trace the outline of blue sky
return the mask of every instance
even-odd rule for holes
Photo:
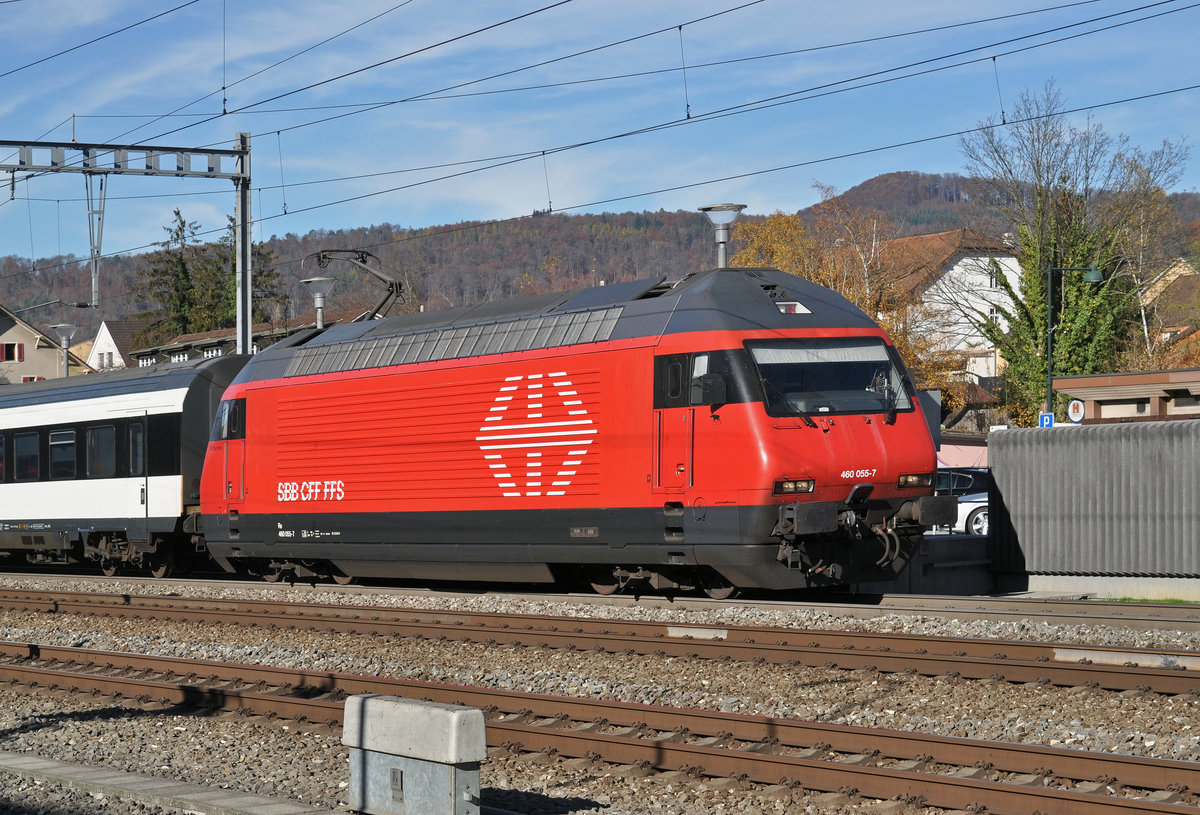
[[[1200,88],[1194,50],[1200,35],[1200,3],[1022,0],[965,2],[672,0],[455,0],[287,0],[0,0],[0,140],[231,147],[236,132],[252,133],[254,238],[385,223],[408,227],[516,217],[547,209],[569,212],[690,209],[724,200],[745,203],[751,213],[792,212],[817,202],[816,182],[843,190],[890,171],[959,172],[964,165],[956,134],[1010,109],[1020,94],[1054,81],[1079,122],[1088,117],[1146,150],[1191,135],[1200,115]],[[207,229],[221,229],[235,202],[229,181],[114,176],[110,179],[102,243],[105,253],[139,250],[161,238],[175,208]],[[89,252],[84,180],[78,173],[0,179],[0,255],[45,257]],[[1193,156],[1176,191],[1200,188],[1200,156]]]

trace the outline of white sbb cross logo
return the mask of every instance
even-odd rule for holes
[[[565,372],[507,377],[476,439],[505,497],[564,495],[597,431],[570,379]]]

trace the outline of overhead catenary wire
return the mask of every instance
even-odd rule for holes
[[[280,186],[282,202],[282,214],[287,215],[286,190],[286,186],[284,180],[284,164],[280,137],[280,133],[276,131],[277,144],[279,160],[280,182]]]
[[[647,190],[641,190],[622,195],[571,204],[561,207],[556,211],[562,213],[659,195],[665,193],[698,188],[780,172],[784,172],[870,154],[905,148],[926,143],[958,138],[997,127],[993,124],[982,124],[977,126],[951,131],[780,165]],[[1054,114],[1046,114],[1008,122],[1009,126],[1055,115],[1071,115],[1183,93],[1200,91],[1200,83],[1066,109]],[[510,217],[470,223],[458,224],[420,235],[420,239],[452,234],[464,230],[481,228],[487,225],[508,223],[530,218],[529,213]],[[358,200],[423,185],[432,181],[422,181],[396,188],[368,193],[337,201],[314,205],[293,212],[313,211],[354,200]],[[160,241],[108,253],[104,257],[153,249],[162,245]],[[380,246],[406,242],[417,238],[410,235],[384,242],[362,247],[369,250]],[[222,233],[226,229],[212,229],[196,232],[197,237]],[[0,280],[27,275],[29,272],[19,272],[12,275],[0,276]],[[299,260],[278,260],[274,266],[289,265]],[[276,220],[284,215],[265,216],[262,221]],[[49,268],[63,268],[61,263]]]
[[[410,101],[458,98],[463,96],[514,93],[641,77],[672,72],[680,69],[666,68],[511,88],[481,91],[450,95],[447,89],[428,92],[416,97],[394,100],[243,110],[242,114],[268,114],[353,108],[366,110]],[[885,35],[746,57],[692,64],[694,68],[725,66],[750,61],[776,58],[871,43],[995,22],[1097,3],[1104,0],[1078,0],[1070,3]],[[484,82],[621,45],[659,34],[668,29],[659,29],[541,62],[459,84],[456,88]],[[219,118],[219,113],[179,113],[185,108],[216,95],[215,91],[162,114],[91,114],[78,117],[95,119],[122,118],[161,120],[167,118],[183,116],[205,119]],[[396,6],[233,82],[231,87],[282,65],[411,2],[406,0]],[[689,25],[739,10],[764,0],[755,1],[680,24]],[[133,131],[127,131],[109,140],[120,140]],[[299,126],[320,124],[331,120],[319,120]]]
[[[483,158],[473,161],[488,162],[519,156],[532,157],[544,152],[560,152],[600,144],[605,142],[664,130],[695,122],[712,120],[741,112],[750,112],[806,99],[810,99],[835,93],[842,93],[886,82],[898,81],[929,73],[947,70],[990,59],[994,60],[997,55],[985,56],[946,65],[924,71],[898,75],[868,83],[862,81],[874,77],[886,77],[890,74],[909,68],[940,62],[944,60],[978,51],[1018,42],[1049,33],[1054,33],[1071,28],[1096,22],[1151,8],[1178,2],[1178,0],[1157,0],[1157,2],[1076,22],[1034,33],[1006,39],[984,45],[958,51],[876,71],[808,88],[708,112],[693,118],[689,115],[681,120],[671,120],[637,129],[588,140],[548,148],[534,149],[506,156]],[[1145,21],[1162,15],[1191,9],[1200,6],[1199,2],[1190,5],[1127,21],[1084,32],[1080,32],[1043,43],[1036,43],[1020,48],[1010,50],[999,55],[1011,55],[1022,51],[1045,47],[1114,28]],[[689,22],[688,24],[707,19],[755,4],[763,0],[752,0],[752,2]],[[313,124],[326,122],[353,114],[344,114],[313,123],[293,126],[282,130],[293,130]],[[888,35],[867,39],[874,41],[889,39],[899,35]],[[1083,0],[1083,2],[1067,4],[1068,6],[1083,5],[1097,0]],[[826,45],[803,50],[823,50],[832,46]],[[418,95],[402,102],[420,98],[425,95]],[[942,28],[954,27],[963,24],[953,24]],[[670,29],[659,29],[656,34]],[[399,102],[390,102],[383,105],[397,104]],[[849,83],[861,82],[855,86]],[[393,172],[407,172],[407,169]],[[642,38],[649,34],[630,39]],[[366,111],[359,110],[354,113],[361,113]],[[867,40],[854,41],[854,43],[862,42]]]
[[[305,182],[296,182],[293,186],[354,180],[375,176],[412,172],[419,170],[476,163],[506,163],[510,159],[535,157],[544,153],[556,153],[634,136],[646,134],[694,123],[706,122],[742,113],[757,111],[837,93],[843,93],[868,87],[948,70],[990,60],[994,61],[997,56],[1007,56],[1033,49],[1047,47],[1115,28],[1142,22],[1164,15],[1200,7],[1200,3],[1194,3],[1181,7],[1087,31],[1075,33],[1046,42],[1031,44],[997,54],[986,55],[910,73],[896,73],[908,69],[933,64],[955,57],[1010,44],[1147,9],[1179,2],[1179,0],[1158,0],[1149,4],[1015,37],[1008,38],[978,46],[878,70],[786,93],[747,102],[679,119],[675,119],[631,130],[571,143],[461,161],[453,163],[416,168],[408,168]],[[889,39],[899,35],[888,35],[852,41],[852,44]],[[277,133],[330,121],[339,117],[280,129]],[[833,47],[839,47],[844,44],[816,46],[801,51],[822,50]],[[388,105],[420,98],[425,94],[382,104]],[[1067,6],[1084,5],[1098,0],[1084,0]],[[692,67],[704,67],[729,63],[724,61]],[[955,27],[964,24],[953,24],[940,29]],[[1004,17],[1025,15],[1033,12],[1025,12],[1020,15],[1004,15]],[[656,34],[671,29],[659,29]],[[702,19],[708,19],[716,15],[709,15]],[[670,72],[679,69],[663,69]],[[217,145],[205,145],[201,147],[211,147]],[[450,179],[456,175],[445,176]]]
[[[673,30],[672,26],[503,72],[395,100],[368,104],[348,112],[290,126],[283,130],[294,130],[329,123],[395,105],[411,102],[541,90],[671,73],[682,70],[674,67],[513,88],[476,91],[463,94],[449,94],[452,91],[581,56]],[[1036,12],[1026,12],[893,34],[753,56],[694,64],[693,69],[720,67],[756,60],[776,58],[871,43],[1007,19]],[[1049,10],[1087,4],[1101,0],[1083,0],[1079,2],[1053,7]],[[690,25],[719,16],[715,14],[688,21],[682,25]],[[763,1],[755,0],[750,3],[717,13],[726,14]],[[1069,24],[1073,26],[1097,21],[1101,17]],[[1174,3],[1180,0],[1158,0],[1154,5]],[[932,58],[928,61],[950,58],[953,54]],[[978,46],[976,50],[996,46],[992,44]],[[1038,36],[1046,32],[1037,32],[1024,37]],[[901,70],[905,65],[887,70]],[[1131,12],[1116,12],[1113,16]]]
[[[543,155],[543,162],[546,161],[545,156],[546,152],[551,152],[555,150],[560,150],[571,149],[575,145],[564,145],[557,148],[548,148],[538,151],[532,151],[522,154],[512,154],[512,157],[521,160],[518,156],[525,158],[529,158],[538,155]],[[606,202],[621,200],[629,200],[646,195],[657,194],[661,191],[656,191],[649,193],[634,193],[630,195],[610,199],[606,199]],[[332,206],[350,200],[356,200],[361,196],[358,197],[327,202],[304,210],[297,210],[297,212],[329,206]],[[326,179],[317,181],[303,182],[294,182],[292,186],[298,186],[301,184],[332,183],[337,181],[344,180],[352,177],[346,177],[335,179]],[[380,190],[372,193],[368,193],[368,196],[373,195],[380,195],[395,191],[398,189],[405,189],[415,185],[406,185],[402,187],[395,187],[384,190]],[[437,179],[424,180],[419,184],[428,184],[438,180],[443,180],[449,178],[456,177],[458,173],[443,176]],[[657,126],[662,128],[678,126],[678,123],[672,122],[667,122]],[[724,115],[726,111],[714,111],[704,115],[708,116]],[[665,188],[667,190],[684,189],[694,185],[688,184],[678,187]],[[389,173],[402,172],[411,172],[412,168],[404,170],[385,171]],[[364,174],[359,176],[354,176],[354,178],[368,177],[376,174]],[[650,132],[647,130],[640,130],[636,131],[630,131],[630,134],[644,132]],[[609,138],[617,138],[625,136],[627,134],[617,134]],[[595,141],[579,142],[580,145],[596,143]],[[490,159],[478,159],[472,161],[479,162],[486,162]],[[491,167],[480,167],[475,171],[480,171],[486,169],[491,169]],[[283,189],[282,165],[281,168],[281,181],[280,188]],[[714,183],[711,181],[702,181],[697,184]],[[981,57],[980,59],[989,58],[995,60],[995,55],[988,57]],[[1044,47],[1044,44],[1029,46],[1030,47]],[[853,153],[847,155],[859,155],[862,153]],[[759,100],[758,104],[762,104],[765,100]],[[589,206],[585,204],[570,208],[576,208],[579,206]],[[463,166],[471,162],[463,162]],[[566,207],[559,210],[565,212]],[[547,190],[547,195],[549,199],[549,190]],[[548,186],[548,173],[547,175],[547,188]],[[218,194],[216,193],[203,193],[206,194]],[[1083,36],[1086,34],[1080,34],[1077,36]],[[817,161],[827,160],[831,159],[823,159]],[[802,164],[795,166],[805,166]],[[1163,5],[1161,4],[1153,4],[1156,5]],[[121,250],[124,251],[131,251],[129,250]]]
[[[691,108],[687,85],[687,64],[684,52],[683,25],[678,26],[681,67],[681,74],[684,94],[685,108],[685,118],[691,119]]]
[[[998,74],[997,57],[993,55],[992,60],[993,70],[1000,109],[1001,117],[1001,123],[1006,124],[1004,104]]]
[[[557,0],[549,5],[490,24],[384,60],[330,77],[244,105],[221,115],[237,113],[271,102],[321,87],[368,71],[377,69],[403,59],[471,37],[559,7],[575,1],[573,0]],[[221,118],[216,115],[210,119],[164,132],[150,138],[157,140],[191,127]]]
[[[222,94],[223,98],[221,115],[228,115],[227,104],[224,93],[227,88],[238,85],[311,52],[399,9],[410,4],[414,0],[405,0],[387,9],[286,57],[249,74],[227,85],[223,81]],[[185,109],[214,96],[218,92],[214,91],[177,107],[168,113],[149,117],[143,116],[135,118],[151,118],[151,121],[113,137],[112,141],[122,140],[128,135],[163,119],[178,115]],[[216,114],[191,114],[205,119],[218,118]]]
[[[0,73],[0,79],[44,63],[94,44],[171,14],[201,1],[199,0],[189,0],[177,6],[105,34],[31,62]]]

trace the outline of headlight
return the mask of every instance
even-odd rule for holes
[[[785,494],[810,493],[814,491],[815,483],[815,479],[789,479],[785,480],[779,480],[774,483],[774,493],[778,495]]]
[[[902,488],[932,487],[934,483],[934,473],[922,473],[920,474],[904,474],[899,477],[898,487]]]

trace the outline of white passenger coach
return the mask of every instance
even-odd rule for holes
[[[232,356],[0,387],[0,557],[0,564],[98,562],[103,572],[110,575],[126,567],[147,569],[156,576],[165,576],[191,558],[197,548],[184,526],[199,508],[199,480],[208,437],[223,392],[245,363],[245,357]]]

